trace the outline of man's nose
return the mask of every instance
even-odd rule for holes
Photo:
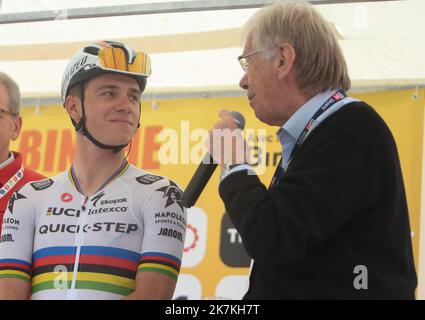
[[[248,81],[247,72],[245,72],[239,83],[239,85],[242,89],[247,90],[248,88]]]

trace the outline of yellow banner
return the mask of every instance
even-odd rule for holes
[[[246,127],[252,134],[248,137],[253,145],[267,151],[264,155],[265,172],[260,178],[267,186],[281,155],[280,146],[275,134],[277,128],[267,126],[256,119],[245,97],[232,98],[206,98],[163,100],[153,102],[145,101],[142,106],[141,127],[133,139],[128,156],[131,163],[148,171],[166,176],[175,181],[184,189],[195,171],[202,156],[202,142],[205,130],[209,130],[218,118],[218,111],[224,109],[240,111],[246,117]],[[178,287],[176,297],[180,298],[199,299],[211,296],[219,296],[233,288],[232,299],[242,294],[248,272],[249,258],[240,253],[241,243],[239,236],[224,214],[224,207],[218,195],[219,169],[217,170],[208,184],[194,208],[188,211],[188,230],[186,238],[181,280],[184,284]],[[406,90],[351,95],[367,102],[375,108],[386,121],[395,136],[400,156],[409,207],[416,264],[418,259],[422,148],[423,112],[423,102],[411,100],[412,91]],[[75,148],[75,134],[65,110],[59,105],[23,109],[23,130],[19,139],[12,144],[12,148],[24,154],[25,166],[48,176],[52,176],[66,169],[71,165]],[[165,148],[166,144],[180,146],[175,149]],[[237,262],[232,256],[241,257]],[[167,165],[159,160],[167,159]]]

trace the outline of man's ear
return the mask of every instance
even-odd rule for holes
[[[22,125],[22,117],[20,116],[18,116],[12,120],[14,120],[14,124],[13,130],[11,136],[11,138],[14,142],[19,136],[21,131]]]
[[[77,123],[80,121],[81,117],[81,106],[80,99],[75,96],[71,95],[70,95],[66,97],[66,98],[64,106],[67,112],[72,119]]]
[[[295,49],[291,44],[287,43],[282,43],[278,48],[278,69],[277,74],[279,79],[286,79],[290,75],[293,73],[295,63],[296,59],[296,54]]]

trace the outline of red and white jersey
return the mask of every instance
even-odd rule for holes
[[[23,159],[21,154],[17,152],[13,152],[13,157],[11,156],[7,162],[9,162],[7,165],[1,166],[0,171],[0,231],[2,226],[3,216],[9,199],[12,194],[27,183],[31,181],[35,181],[47,178],[33,171],[23,167]]]

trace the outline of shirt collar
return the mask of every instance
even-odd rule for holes
[[[22,155],[16,152],[13,152],[13,157],[12,162],[9,163],[5,166],[0,169],[0,183],[3,184],[7,182],[21,167],[22,165]],[[8,162],[10,158],[9,156],[9,159],[5,161]]]
[[[7,166],[11,163],[12,163],[15,158],[14,157],[13,153],[11,152],[10,151],[8,159],[2,163],[0,165],[0,169],[1,169]]]
[[[331,89],[318,94],[314,96],[299,108],[281,128],[279,128],[276,134],[280,141],[283,145],[283,139],[289,135],[292,139],[296,140],[300,135],[310,119],[312,118],[315,113],[337,90]]]

